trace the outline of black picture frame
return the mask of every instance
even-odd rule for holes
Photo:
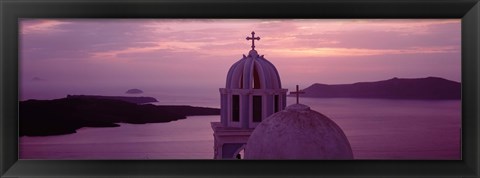
[[[125,1],[117,0],[0,0],[0,9],[1,34],[0,85],[0,177],[93,177],[118,176],[131,177],[136,176],[173,177],[242,177],[246,176],[263,177],[379,177],[476,177],[480,175],[479,142],[479,121],[480,49],[480,5],[478,0],[309,0],[290,1],[270,0],[182,0],[178,1],[168,0],[158,1],[144,0],[140,1],[130,0]],[[418,18],[462,18],[462,160],[454,161],[418,161],[413,160],[397,161],[375,160],[331,161],[276,161],[192,160],[90,160],[80,161],[58,160],[18,160],[18,18],[248,18]]]

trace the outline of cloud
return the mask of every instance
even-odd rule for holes
[[[69,19],[29,19],[21,21],[20,49],[22,76],[27,83],[35,76],[47,77],[49,82],[62,81],[66,83],[73,81],[79,86],[88,82],[105,85],[128,83],[150,82],[154,81],[151,85],[157,85],[155,81],[182,84],[223,86],[228,68],[250,50],[251,42],[244,39],[254,30],[261,40],[255,42],[256,49],[260,54],[264,54],[280,71],[284,83],[291,83],[301,79],[304,83],[326,81],[330,82],[379,79],[383,79],[394,76],[401,77],[423,76],[427,74],[437,74],[446,78],[455,79],[459,77],[460,66],[461,22],[456,19],[411,19],[403,20],[381,19],[291,19],[287,20],[277,19],[208,19],[204,20],[190,19]]]
[[[416,20],[319,20],[307,20],[289,21],[284,23],[296,23],[298,28],[282,33],[280,29],[277,36],[266,33],[263,39],[268,40],[268,43],[262,44],[270,48],[356,48],[379,49],[407,49],[415,46],[422,47],[455,46],[454,45],[460,46],[461,41],[460,24],[460,20]]]
[[[114,20],[98,19],[100,20],[29,20],[24,22],[26,29],[62,31],[62,33],[38,34],[24,35],[22,45],[26,59],[97,59],[120,58],[125,55],[134,60],[134,55],[144,55],[161,51],[175,53],[195,51],[201,54],[227,56],[231,53],[237,51],[244,53],[248,52],[250,44],[244,38],[249,35],[250,29],[257,31],[257,35],[261,37],[261,41],[256,43],[257,49],[288,55],[304,55],[321,57],[342,55],[356,56],[422,52],[421,49],[427,49],[423,53],[442,52],[459,52],[454,50],[443,49],[451,46],[460,44],[460,26],[458,20],[358,20],[261,20],[212,20],[198,21],[193,19],[177,20],[172,19],[168,20],[136,20],[132,19]]]
[[[351,57],[362,56],[387,55],[412,54],[422,54],[445,53],[458,53],[458,46],[449,46],[445,47],[441,46],[442,47],[414,47],[403,49],[379,49],[357,48],[290,48],[272,49],[271,52],[272,53],[279,56],[300,57],[330,57],[347,56]]]
[[[32,19],[20,19],[20,28],[21,34],[50,33],[54,33],[65,32],[65,30],[61,28],[62,25],[69,24],[69,22],[59,20],[45,19],[36,20]]]

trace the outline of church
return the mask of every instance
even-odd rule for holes
[[[288,89],[282,88],[279,73],[273,64],[255,50],[255,40],[260,40],[260,36],[255,37],[255,32],[251,32],[251,36],[245,38],[252,41],[251,50],[238,61],[232,65],[228,71],[225,88],[219,88],[221,103],[220,122],[212,122],[211,126],[214,132],[214,159],[239,159],[243,151],[246,159],[353,159],[352,151],[348,140],[340,127],[327,117],[298,102],[299,90],[297,85],[297,103],[286,107],[286,97]]]

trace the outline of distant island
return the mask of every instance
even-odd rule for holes
[[[300,97],[331,98],[371,98],[394,99],[406,99],[429,100],[457,100],[461,99],[461,84],[458,82],[448,80],[436,77],[428,77],[426,78],[416,78],[412,79],[394,78],[387,80],[372,82],[362,82],[350,84],[345,84],[329,85],[316,83],[302,90],[306,93],[300,95]],[[288,96],[295,96],[291,94]]]
[[[50,100],[33,100],[21,101],[19,104],[19,136],[39,136],[58,135],[76,133],[76,130],[83,127],[118,127],[118,123],[142,124],[168,122],[186,118],[187,116],[202,115],[219,115],[220,110],[215,108],[210,108],[186,106],[158,106],[150,104],[145,104],[141,105],[126,101],[124,101],[125,97],[118,98],[95,96],[87,96],[70,96],[65,98]]]
[[[126,91],[126,94],[139,94],[144,93],[142,90],[138,89],[130,89]]]
[[[148,103],[157,102],[159,101],[152,97],[135,97],[117,96],[108,96],[90,95],[67,95],[67,98],[74,98],[93,99],[104,99],[119,100],[137,104],[143,104]]]

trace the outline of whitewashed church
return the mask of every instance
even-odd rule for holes
[[[286,108],[286,99],[287,89],[282,88],[281,82],[278,71],[273,64],[266,59],[255,50],[255,40],[260,40],[260,37],[255,37],[255,32],[245,39],[252,40],[251,49],[247,55],[232,65],[228,71],[225,88],[219,88],[221,99],[221,117],[220,122],[212,122],[211,125],[214,132],[214,159],[238,159],[239,153],[245,151],[245,159],[353,159],[352,149],[345,135],[338,125],[322,114],[312,110],[306,105],[299,104],[297,94],[297,103]]]

